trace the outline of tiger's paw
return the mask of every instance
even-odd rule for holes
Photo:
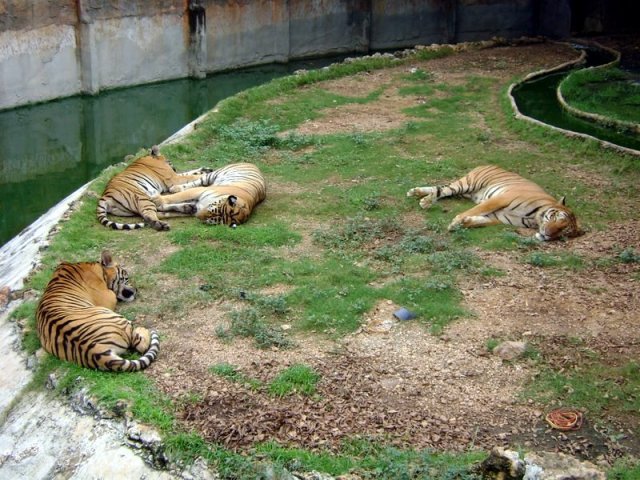
[[[421,193],[422,189],[421,187],[416,187],[407,191],[406,196],[409,197],[421,197],[425,194]]]
[[[465,218],[458,216],[457,215],[449,225],[448,227],[448,231],[454,231],[460,228],[464,225]]]
[[[170,230],[170,226],[168,223],[160,221],[152,221],[150,224],[152,228],[158,231],[168,231]]]
[[[170,186],[169,191],[171,193],[178,193],[183,191],[184,189],[182,185],[175,185],[171,187]]]
[[[432,194],[428,194],[428,195],[422,197],[420,200],[419,204],[421,208],[426,209],[428,208],[435,203],[435,199],[433,195]]]
[[[186,203],[181,205],[179,210],[180,212],[185,214],[194,215],[197,211],[197,207],[195,202],[191,203]]]

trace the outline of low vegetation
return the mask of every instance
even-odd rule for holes
[[[563,84],[562,93],[568,103],[582,111],[598,114],[621,121],[640,125],[640,80],[631,73],[620,69],[611,67],[612,68],[588,69],[582,70],[572,73]]]
[[[270,181],[272,193],[247,224],[237,229],[204,226],[191,219],[171,219],[172,231],[112,232],[95,221],[96,198],[89,194],[53,239],[40,268],[29,280],[29,288],[42,292],[57,262],[99,259],[101,249],[109,249],[128,269],[143,298],[118,308],[128,319],[185,318],[193,308],[213,308],[223,300],[239,305],[213,334],[226,343],[248,338],[258,347],[284,352],[295,347],[297,334],[338,340],[362,327],[365,315],[379,302],[389,300],[413,311],[426,332],[439,336],[451,323],[474,315],[462,304],[461,279],[481,283],[507,273],[483,261],[483,252],[509,252],[533,268],[577,270],[605,268],[613,263],[638,264],[640,255],[636,248],[623,249],[618,256],[596,261],[575,253],[552,250],[506,226],[446,232],[449,219],[470,206],[466,200],[447,200],[424,212],[404,192],[420,183],[439,184],[459,177],[474,166],[490,162],[523,173],[558,196],[568,191],[584,226],[592,230],[604,229],[608,221],[624,221],[637,205],[640,165],[636,159],[603,150],[594,142],[571,139],[513,119],[504,95],[506,87],[488,76],[468,75],[456,84],[441,83],[429,73],[428,57],[452,54],[446,49],[405,60],[373,58],[279,79],[224,100],[187,139],[161,150],[180,171],[202,165],[214,167],[237,161],[256,162]],[[59,391],[85,385],[109,409],[124,401],[137,419],[155,425],[165,437],[167,450],[174,459],[189,461],[202,456],[225,478],[258,478],[268,461],[275,470],[321,471],[335,476],[350,472],[365,478],[425,478],[477,479],[474,468],[486,452],[445,453],[396,448],[379,439],[350,438],[337,452],[303,450],[267,441],[241,453],[207,442],[196,432],[186,430],[175,416],[176,406],[145,373],[117,375],[84,370],[48,357],[40,365],[36,386],[53,370],[59,376]],[[587,353],[579,368],[560,371],[544,364],[537,351],[525,360],[540,363],[540,372],[522,395],[549,404],[560,398],[588,404],[591,413],[622,411],[637,418],[640,380],[638,363],[632,360],[612,368]],[[401,94],[424,99],[403,111],[407,119],[402,126],[382,132],[352,131],[313,135],[295,133],[296,127],[325,115],[328,109],[349,105],[365,105],[380,98],[383,88],[363,95],[324,88],[321,82],[400,65],[406,67],[395,77]],[[209,366],[209,373],[254,390],[264,389],[276,399],[290,395],[314,396],[321,375],[306,364],[292,365],[266,383],[228,363]],[[26,302],[13,316],[27,319],[23,344],[30,353],[40,346],[34,332],[35,302]],[[589,176],[600,175],[621,188],[594,195]],[[614,467],[609,478],[625,479],[628,471],[640,472],[637,462]],[[121,165],[106,170],[90,187],[97,195]],[[419,60],[421,68],[409,75],[408,67]],[[497,339],[486,340],[488,351],[497,346]],[[159,284],[170,285],[169,294],[158,291]],[[581,178],[570,175],[570,169],[586,172]],[[274,285],[279,287],[277,294],[264,290]]]

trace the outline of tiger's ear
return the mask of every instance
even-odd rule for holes
[[[567,197],[563,196],[559,199],[559,203],[564,206],[566,206],[566,198]]]
[[[101,262],[102,266],[108,268],[113,266],[113,262],[111,254],[107,251],[103,251],[101,255]]]
[[[230,195],[228,198],[228,202],[231,206],[235,206],[237,202],[237,197],[233,195]]]

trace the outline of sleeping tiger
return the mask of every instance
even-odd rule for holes
[[[203,174],[211,170],[202,168],[180,174],[176,173],[164,156],[160,155],[156,145],[151,150],[151,154],[135,161],[123,171],[112,178],[107,185],[97,205],[97,217],[101,224],[113,229],[126,230],[141,228],[146,224],[157,230],[169,230],[170,226],[158,218],[166,218],[172,215],[158,214],[156,206],[150,197],[154,195],[169,191],[171,187],[197,179]],[[141,216],[145,222],[137,223],[119,223],[111,221],[106,217],[108,213],[119,216]]]
[[[234,227],[247,221],[252,212],[254,207],[266,198],[266,182],[258,167],[249,163],[237,163],[225,166],[206,174],[191,182],[173,186],[169,195],[156,195],[152,198],[156,205],[159,212],[170,212],[174,215],[194,215],[206,224],[215,225],[226,225]]]
[[[113,311],[118,301],[132,301],[137,291],[128,282],[128,273],[112,260],[111,255],[106,251],[101,254],[101,262],[62,263],[57,267],[43,294],[36,311],[38,337],[43,347],[47,352],[61,359],[79,364],[84,367],[110,371],[138,371],[147,368],[159,353],[159,341],[157,333],[142,327],[133,328],[130,321]],[[143,355],[138,360],[127,360],[119,356],[131,349],[135,349]]]
[[[481,166],[474,169],[464,177],[446,186],[418,187],[408,190],[407,196],[421,197],[420,206],[425,209],[440,198],[459,196],[472,199],[477,205],[455,217],[447,229],[452,230],[459,226],[466,227],[480,227],[501,223],[529,228],[537,228],[536,239],[543,241],[554,240],[563,236],[574,237],[582,234],[574,214],[565,205],[564,196],[560,201],[556,200],[536,184],[516,174],[495,166]]]

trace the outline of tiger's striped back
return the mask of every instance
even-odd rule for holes
[[[38,336],[43,347],[47,352],[63,360],[73,362],[84,367],[112,371],[137,371],[147,368],[157,357],[159,350],[159,341],[157,333],[141,327],[133,328],[130,321],[113,311],[118,300],[127,301],[133,300],[136,291],[128,282],[128,276],[125,270],[113,262],[108,252],[103,252],[101,262],[62,263],[57,267],[41,298],[36,312]],[[120,355],[132,349],[144,354],[137,360],[123,359]]]
[[[203,178],[203,182],[210,184],[201,195],[197,204],[196,216],[202,221],[209,224],[236,226],[247,221],[256,205],[263,201],[266,197],[266,182],[261,172],[256,165],[249,163],[238,163],[225,166],[210,173]]]
[[[109,181],[97,205],[97,216],[100,223],[104,226],[119,230],[128,230],[144,228],[145,222],[127,223],[121,223],[109,220],[108,213],[121,216],[140,216],[146,219],[152,219],[152,223],[156,213],[155,204],[148,199],[152,195],[167,191],[166,179],[173,177],[175,172],[164,156],[158,154],[143,157],[135,161],[124,170],[116,175]]]
[[[177,185],[195,180],[201,177],[204,171],[210,170],[202,168],[187,172],[177,173],[165,157],[159,153],[157,146],[153,146],[150,155],[140,158],[110,180],[98,202],[96,211],[99,222],[106,227],[119,230],[128,230],[142,228],[147,224],[156,230],[170,230],[169,224],[159,219],[156,205],[151,198],[157,195],[168,192]],[[131,223],[120,223],[108,219],[108,213],[119,216],[141,216],[145,222]]]

